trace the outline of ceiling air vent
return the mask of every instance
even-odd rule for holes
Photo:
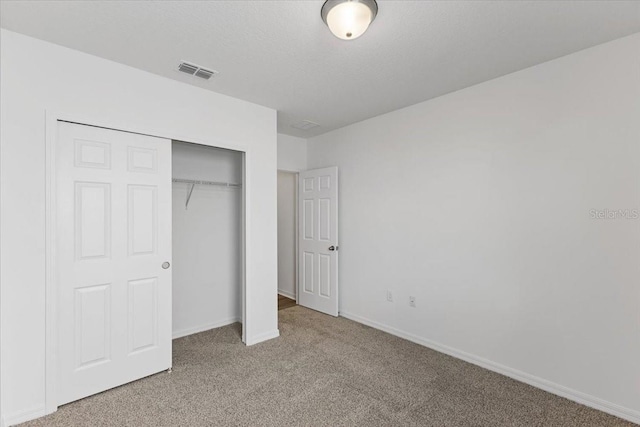
[[[196,72],[194,76],[199,77],[207,80],[212,77],[215,73],[214,71],[208,70],[203,68],[199,68]]]
[[[183,62],[179,64],[178,69],[180,71],[188,74],[193,75],[195,74],[199,67],[195,65],[184,62]]]
[[[304,131],[308,131],[309,130],[321,126],[318,124],[307,120],[303,120],[303,121],[290,125],[294,128],[299,129]]]
[[[178,65],[178,70],[184,73],[208,80],[214,75],[217,74],[217,71],[207,69],[195,64],[183,61]]]

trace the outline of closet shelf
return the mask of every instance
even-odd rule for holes
[[[218,186],[234,188],[238,188],[242,187],[242,184],[234,183],[222,182],[210,181],[194,180],[173,178],[171,182],[177,183],[181,183],[192,184],[188,192],[185,204],[185,209],[187,209],[193,191],[196,185],[203,185]]]
[[[227,187],[240,187],[243,185],[242,184],[222,182],[208,181],[181,179],[174,178],[171,182],[182,183],[192,184],[205,185],[223,186]]]

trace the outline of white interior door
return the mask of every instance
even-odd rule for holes
[[[335,316],[338,316],[338,167],[333,167],[325,168],[301,172],[299,176],[299,281],[298,301],[300,305]]]
[[[88,126],[59,122],[56,156],[56,258],[58,298],[57,351],[57,404],[61,405],[167,369],[171,367],[171,203],[171,140]]]

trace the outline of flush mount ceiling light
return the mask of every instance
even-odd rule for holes
[[[333,34],[337,37],[344,40],[352,40],[357,38],[363,34],[376,17],[378,9],[376,0],[327,0],[324,4],[321,10],[321,15],[323,20]]]

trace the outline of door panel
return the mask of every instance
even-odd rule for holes
[[[299,304],[334,316],[338,316],[338,174],[337,167],[300,172],[299,199],[299,215],[301,219],[299,234],[299,265],[301,266],[299,276]]]
[[[75,292],[75,329],[76,351],[76,368],[83,369],[95,364],[109,361],[111,354],[110,316],[111,308],[111,299],[110,294],[111,284],[77,288]]]
[[[329,255],[323,254],[318,254],[319,262],[319,296],[330,298],[331,296],[331,260]]]
[[[86,183],[80,182],[75,184],[76,204],[76,244],[77,260],[83,260],[89,258],[109,257],[110,251],[111,221],[110,222],[111,205],[110,184],[102,183]]]
[[[326,242],[331,242],[331,200],[326,198],[318,200],[319,208],[319,232],[318,234],[319,240]]]
[[[303,221],[303,235],[304,239],[308,240],[312,240],[314,237],[314,217],[313,200],[303,200],[303,216],[302,214]]]
[[[75,167],[85,167],[107,169],[111,169],[110,157],[111,159],[111,149],[110,144],[94,141],[87,141],[76,139],[75,142]]]
[[[128,205],[129,209],[128,228],[128,243],[130,255],[145,255],[154,254],[156,250],[157,232],[157,186],[128,185]]]
[[[128,170],[131,172],[138,172],[155,173],[157,170],[157,150],[138,147],[128,147]]]
[[[157,343],[157,277],[129,281],[129,353],[150,349],[155,347]]]
[[[171,364],[171,271],[162,269],[162,262],[171,261],[171,141],[164,139],[81,125],[59,122],[56,152],[56,250],[58,315],[57,372],[58,406],[170,368]]]
[[[303,255],[303,277],[302,275],[303,291],[306,293],[313,293],[314,289],[313,283],[314,279],[313,268],[314,254],[310,252],[304,252]]]

